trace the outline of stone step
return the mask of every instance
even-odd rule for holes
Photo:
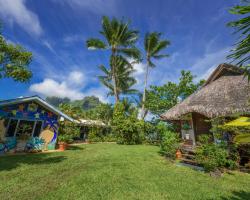
[[[195,150],[192,148],[187,148],[183,147],[185,148],[181,147],[181,151],[185,154],[193,154],[191,155],[195,154]]]
[[[198,166],[198,163],[194,160],[183,158],[179,160],[181,161],[181,162],[193,165]]]
[[[183,159],[184,158],[195,159],[195,155],[193,154],[189,154],[183,153],[185,154],[182,154]]]

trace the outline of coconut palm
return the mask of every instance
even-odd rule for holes
[[[137,90],[132,88],[136,83],[136,79],[132,76],[134,72],[134,70],[131,64],[125,59],[121,56],[117,56],[115,57],[116,63],[116,69],[115,73],[116,81],[116,90],[118,98],[122,94],[137,94],[138,92]],[[104,75],[100,76],[98,76],[101,83],[107,87],[110,91],[109,91],[108,95],[115,95],[114,83],[112,80],[112,71],[106,68],[105,66],[101,65],[100,68],[103,71]]]
[[[155,65],[152,61],[152,59],[156,59],[156,60],[169,56],[166,54],[161,54],[161,51],[165,49],[166,47],[170,45],[170,42],[167,40],[161,40],[161,33],[155,32],[151,32],[153,33],[148,33],[145,35],[144,42],[144,47],[146,55],[146,66],[144,84],[144,88],[142,100],[142,106],[141,117],[144,119],[146,115],[145,109],[146,93],[148,79],[149,69],[150,67],[154,69]]]
[[[137,109],[135,102],[130,98],[126,97],[121,100],[123,101],[121,101],[124,107],[125,112],[129,115],[130,115],[134,112],[138,110]]]
[[[117,102],[119,101],[119,97],[117,87],[117,79],[116,74],[117,66],[116,59],[115,59],[117,55],[123,55],[129,58],[138,59],[140,58],[140,52],[134,45],[138,38],[138,31],[129,29],[129,22],[124,22],[123,20],[119,20],[115,18],[114,18],[110,20],[108,17],[104,16],[102,19],[102,30],[100,31],[101,35],[105,38],[102,40],[94,38],[87,40],[87,47],[90,49],[99,49],[110,50],[111,52],[111,62],[110,66],[111,72],[111,78],[113,83],[115,100]]]

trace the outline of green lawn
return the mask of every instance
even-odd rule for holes
[[[137,146],[130,146],[111,144],[92,144],[75,147],[71,150],[56,153],[7,156],[0,157],[0,200],[17,199],[21,200],[26,199],[73,199],[86,199],[90,200],[105,199],[115,199],[119,200],[138,199],[153,199],[157,200],[164,199],[169,199],[173,200],[178,199],[192,200],[197,199],[206,200],[219,199],[223,200],[228,199],[242,200],[243,199],[250,199],[250,174],[235,172],[231,174],[224,174],[222,178],[214,178],[202,172],[195,171],[186,167],[177,166],[163,158],[158,153],[158,147],[141,145]]]

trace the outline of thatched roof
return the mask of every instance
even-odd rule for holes
[[[106,125],[106,124],[99,120],[92,120],[84,119],[81,119],[74,121],[80,125],[85,126],[96,126],[105,127]]]
[[[182,102],[178,104],[160,116],[164,120],[178,120],[184,115],[195,112],[203,115],[209,118],[212,118],[220,116],[228,116],[237,113],[250,115],[250,85],[248,82],[247,78],[244,78],[243,73],[240,69],[232,65],[224,64],[220,64],[215,70],[207,80],[200,90],[191,95],[186,99]]]

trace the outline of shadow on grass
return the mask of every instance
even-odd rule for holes
[[[84,150],[85,148],[85,147],[78,145],[69,145],[67,148],[67,150]]]
[[[221,200],[249,200],[250,198],[250,192],[240,191],[233,191],[230,197],[221,197]]]
[[[67,158],[64,156],[53,156],[50,154],[31,154],[29,155],[20,155],[6,156],[0,157],[0,171],[7,170],[7,171],[10,170],[17,168],[21,165],[23,164],[34,165],[41,165],[57,163],[61,162]]]

